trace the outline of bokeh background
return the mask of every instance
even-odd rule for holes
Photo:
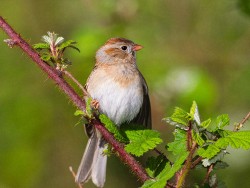
[[[41,1],[23,0],[0,0],[0,14],[28,41],[32,44],[40,42],[41,36],[52,30],[68,39],[72,39],[78,42],[81,53],[69,50],[67,54],[74,64],[68,70],[84,84],[94,64],[94,58],[95,52],[108,38],[118,36],[128,38],[146,47],[138,53],[138,66],[148,82],[152,104],[153,128],[160,131],[166,143],[171,141],[173,128],[160,120],[171,114],[175,106],[180,106],[188,110],[193,100],[197,101],[202,118],[214,117],[221,113],[228,113],[231,118],[231,124],[238,122],[248,113],[250,105],[250,18],[249,14],[250,0],[234,0],[206,1],[190,0],[180,1],[162,0],[154,1],[132,0],[109,0],[105,1],[89,0],[45,0]],[[78,118],[73,115],[76,110],[65,96],[27,56],[19,48],[10,49],[1,41],[0,49],[0,188],[77,187],[67,167],[72,166],[77,171],[87,139]],[[218,171],[218,176],[231,188],[238,186],[249,187],[250,182],[249,178],[250,168],[249,159],[250,151],[230,150],[230,155],[225,156],[231,167]],[[107,180],[106,187],[115,188],[138,187],[137,178],[130,174],[128,169],[115,157],[110,157],[108,161]],[[196,171],[189,179],[201,182],[201,172]],[[1,30],[0,35],[0,41],[5,40],[6,36]],[[90,188],[95,187],[90,182],[83,187]],[[249,121],[243,129],[249,129]]]

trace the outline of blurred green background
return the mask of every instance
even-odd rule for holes
[[[81,53],[69,50],[67,54],[74,64],[68,69],[79,80],[84,84],[94,64],[95,51],[109,38],[118,36],[130,39],[144,46],[143,50],[138,53],[138,66],[149,84],[152,107],[153,128],[159,130],[166,142],[171,141],[173,128],[161,121],[163,117],[170,115],[173,111],[174,106],[180,106],[188,110],[193,100],[197,101],[203,120],[209,117],[214,117],[220,113],[228,113],[231,118],[231,124],[238,122],[248,113],[250,105],[250,52],[250,19],[249,14],[250,4],[249,0],[230,0],[210,1],[186,0],[180,1],[162,0],[154,1],[132,0],[108,0],[104,1],[78,0],[73,1],[61,0],[45,0],[41,1],[23,0],[0,0],[0,14],[28,41],[32,44],[40,42],[41,36],[52,30],[68,39],[77,40]],[[0,162],[0,188],[77,187],[67,167],[72,166],[77,171],[87,139],[81,125],[76,126],[79,119],[73,115],[75,109],[66,97],[42,71],[18,48],[10,49],[2,42],[0,46]],[[229,150],[230,154],[225,157],[231,166],[225,170],[219,171],[218,176],[230,187],[237,187],[240,181],[241,187],[249,187],[250,179],[249,151]],[[114,188],[137,187],[141,184],[115,156],[108,159],[107,181],[106,187]],[[191,174],[189,180],[201,182],[198,175],[202,174],[198,171]],[[7,38],[1,30],[0,35],[0,42]],[[88,188],[95,187],[90,182],[83,187]],[[249,122],[244,129],[249,128]]]

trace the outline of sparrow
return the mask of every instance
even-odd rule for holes
[[[94,68],[86,82],[85,88],[93,100],[98,101],[98,108],[99,112],[104,114],[107,116],[119,127],[123,124],[128,124],[130,123],[143,125],[147,128],[151,128],[151,111],[147,85],[145,80],[138,68],[136,62],[136,52],[142,49],[143,47],[127,39],[121,38],[111,38],[96,52]],[[106,172],[107,156],[103,153],[106,148],[107,150],[107,143],[103,138],[100,132],[91,125],[87,124],[85,126],[85,130],[89,138],[79,167],[76,176],[75,181],[80,184],[87,182],[91,178],[93,183],[98,187],[103,187],[106,179]]]

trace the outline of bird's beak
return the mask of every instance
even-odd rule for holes
[[[136,44],[132,47],[133,52],[134,51],[138,51],[142,49],[143,47],[143,46]]]

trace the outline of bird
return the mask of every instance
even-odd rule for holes
[[[85,87],[88,93],[92,99],[98,102],[98,109],[100,113],[104,114],[119,127],[123,124],[128,124],[130,123],[143,125],[150,130],[151,126],[151,111],[150,102],[147,83],[138,68],[136,62],[136,52],[142,49],[142,46],[127,39],[118,37],[109,39],[106,43],[97,50],[95,58],[95,65],[90,75],[87,80]],[[107,156],[103,153],[106,148],[107,150],[107,143],[103,138],[100,132],[91,125],[86,123],[85,127],[85,131],[89,137],[81,162],[76,175],[75,180],[78,184],[82,184],[91,179],[94,184],[98,187],[103,187],[106,179],[106,172]]]

